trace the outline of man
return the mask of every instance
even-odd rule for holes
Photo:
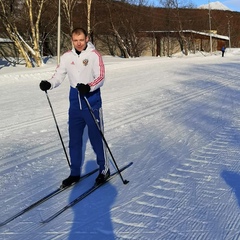
[[[222,57],[224,57],[225,49],[226,49],[225,46],[222,46],[221,50],[222,52]]]
[[[72,31],[72,39],[73,49],[63,54],[60,59],[60,63],[53,76],[49,81],[40,81],[40,89],[44,91],[58,87],[63,81],[67,74],[68,75],[70,86],[70,90],[69,99],[70,103],[69,112],[69,149],[71,165],[70,168],[70,176],[61,182],[63,187],[71,185],[74,183],[79,181],[82,163],[82,139],[85,126],[88,125],[88,131],[89,139],[96,156],[99,167],[99,174],[96,180],[96,184],[99,184],[105,181],[110,176],[110,172],[107,160],[105,154],[105,148],[100,131],[92,117],[85,100],[84,97],[86,97],[91,106],[92,109],[101,129],[103,129],[102,108],[102,103],[100,89],[104,82],[105,74],[104,64],[101,56],[90,41],[86,31],[82,28],[77,28]]]

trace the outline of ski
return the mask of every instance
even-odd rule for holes
[[[96,190],[102,186],[106,183],[108,182],[121,172],[128,168],[129,167],[134,163],[132,162],[130,162],[130,163],[120,169],[119,172],[117,171],[110,175],[110,176],[104,183],[97,185],[95,185],[90,188],[73,200],[70,203],[63,207],[58,211],[46,219],[40,222],[44,224],[47,223],[48,223],[54,219],[62,213],[68,209],[72,207],[85,198]]]
[[[27,207],[15,214],[4,221],[0,223],[0,227],[5,225],[22,215],[27,212],[41,204],[53,197],[67,189],[71,188],[72,187],[76,184],[98,171],[98,169],[95,169],[88,173],[87,173],[80,178],[80,181],[77,182],[69,186],[65,187],[60,187],[53,191],[47,195],[43,197],[37,201],[33,203]]]

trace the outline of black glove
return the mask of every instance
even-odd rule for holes
[[[85,95],[90,92],[90,86],[88,84],[84,84],[80,83],[81,84],[78,83],[76,87],[81,95]]]
[[[46,91],[50,89],[51,87],[51,83],[45,80],[44,80],[40,82],[39,86],[42,91]]]

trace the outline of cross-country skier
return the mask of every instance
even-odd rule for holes
[[[96,180],[96,184],[99,184],[103,182],[110,176],[110,172],[106,156],[105,155],[105,147],[99,130],[95,122],[92,117],[84,98],[85,96],[89,102],[102,131],[103,129],[102,102],[100,88],[103,85],[105,77],[105,67],[101,56],[89,39],[87,32],[82,28],[77,28],[72,31],[72,39],[73,49],[63,54],[60,59],[60,63],[51,79],[47,81],[46,80],[40,81],[40,89],[44,91],[58,87],[63,81],[67,74],[68,75],[70,86],[70,92],[69,99],[70,103],[69,112],[69,149],[71,165],[70,166],[70,176],[62,181],[62,186],[68,186],[79,181],[81,172],[82,158],[83,133],[86,125],[88,126],[88,136],[93,149],[96,155],[97,163],[99,166],[99,174]]]

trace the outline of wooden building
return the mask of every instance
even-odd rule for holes
[[[188,52],[204,51],[208,52],[213,51],[213,52],[221,50],[222,46],[228,47],[230,41],[228,36],[218,35],[215,31],[209,32],[202,32],[191,30],[184,30],[180,32],[178,31],[144,31],[140,33],[142,37],[146,37],[150,39],[154,39],[154,45],[155,51],[150,52],[156,52],[152,55],[159,56],[170,56],[175,53],[182,52],[186,54],[187,56]],[[210,47],[212,42],[212,48]]]

